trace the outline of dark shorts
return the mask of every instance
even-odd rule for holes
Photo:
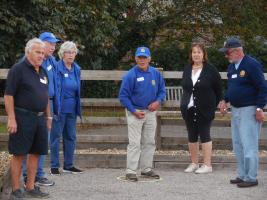
[[[210,131],[211,123],[212,121],[204,119],[206,118],[200,115],[202,114],[197,113],[197,112],[194,107],[192,107],[187,110],[187,118],[185,121],[188,133],[188,138],[190,143],[193,143],[198,142],[199,136],[200,138],[201,143],[211,142]]]
[[[28,111],[19,109],[15,109],[15,113],[17,125],[17,132],[14,134],[9,134],[8,148],[10,154],[18,155],[35,154],[43,155],[47,155],[48,151],[48,134],[45,116],[43,115],[39,116],[35,113]]]

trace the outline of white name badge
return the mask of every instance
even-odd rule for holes
[[[234,74],[230,77],[233,78],[237,78],[237,74]]]
[[[47,80],[45,79],[40,78],[40,82],[44,84],[47,84]]]
[[[137,77],[137,82],[139,82],[144,81],[144,77],[139,77],[138,79]]]
[[[49,71],[53,68],[52,67],[50,64],[47,68],[48,72]]]
[[[67,78],[68,76],[67,72],[66,74],[65,72],[64,77]]]

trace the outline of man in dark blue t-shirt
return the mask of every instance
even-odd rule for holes
[[[8,148],[11,155],[12,153],[11,166],[12,188],[11,199],[20,199],[24,197],[31,198],[39,198],[48,197],[49,194],[41,192],[41,190],[34,186],[34,182],[38,160],[40,155],[46,155],[48,152],[48,139],[47,132],[51,127],[52,122],[51,117],[50,108],[48,100],[48,80],[47,75],[41,66],[44,58],[44,54],[45,44],[39,39],[35,38],[26,43],[25,52],[26,57],[20,62],[14,65],[9,71],[7,78],[5,94],[5,107],[7,112],[8,118],[7,126],[9,134]],[[20,177],[23,158],[28,154],[27,168],[28,176],[25,191],[20,188]]]
[[[53,54],[55,50],[56,46],[57,43],[60,42],[60,39],[56,38],[53,33],[49,32],[44,32],[40,34],[39,39],[43,41],[45,45],[45,52],[44,59],[41,66],[43,70],[47,73],[48,79],[48,93],[50,101],[50,108],[52,114],[53,112],[53,101],[55,93],[56,88],[57,72],[57,68],[56,66],[57,62]],[[37,172],[36,173],[35,184],[39,186],[52,186],[56,183],[53,181],[48,179],[45,175],[44,168],[45,160],[46,156],[44,155],[40,155],[40,159],[39,157]],[[23,162],[23,173],[24,181],[26,184],[27,180],[26,160],[26,158]],[[49,142],[50,135],[50,131],[48,134],[48,140]]]
[[[244,54],[242,45],[239,39],[234,37],[231,37],[225,42],[224,47],[218,51],[223,52],[230,63],[227,74],[228,80],[228,88],[226,92],[224,100],[220,102],[219,106],[222,114],[227,113],[228,101],[231,105],[232,117],[231,122],[231,126],[233,147],[237,161],[237,178],[230,180],[230,184],[237,184],[238,187],[249,187],[258,185],[257,177],[258,165],[258,142],[262,123],[264,120],[263,108],[267,102],[267,88],[261,64],[256,59]]]

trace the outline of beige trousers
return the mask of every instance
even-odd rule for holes
[[[143,173],[152,170],[154,151],[155,153],[155,142],[156,120],[156,112],[151,112],[147,110],[144,110],[145,114],[145,118],[141,119],[136,118],[133,114],[128,111],[126,111],[127,122],[128,126],[128,135],[129,143],[127,147],[127,166],[126,173],[135,173],[135,175],[139,165]]]

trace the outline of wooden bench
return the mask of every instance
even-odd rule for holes
[[[180,103],[182,95],[182,87],[180,86],[168,86],[164,87],[166,88],[166,96],[165,101],[163,106],[166,107],[179,107],[180,105]]]

